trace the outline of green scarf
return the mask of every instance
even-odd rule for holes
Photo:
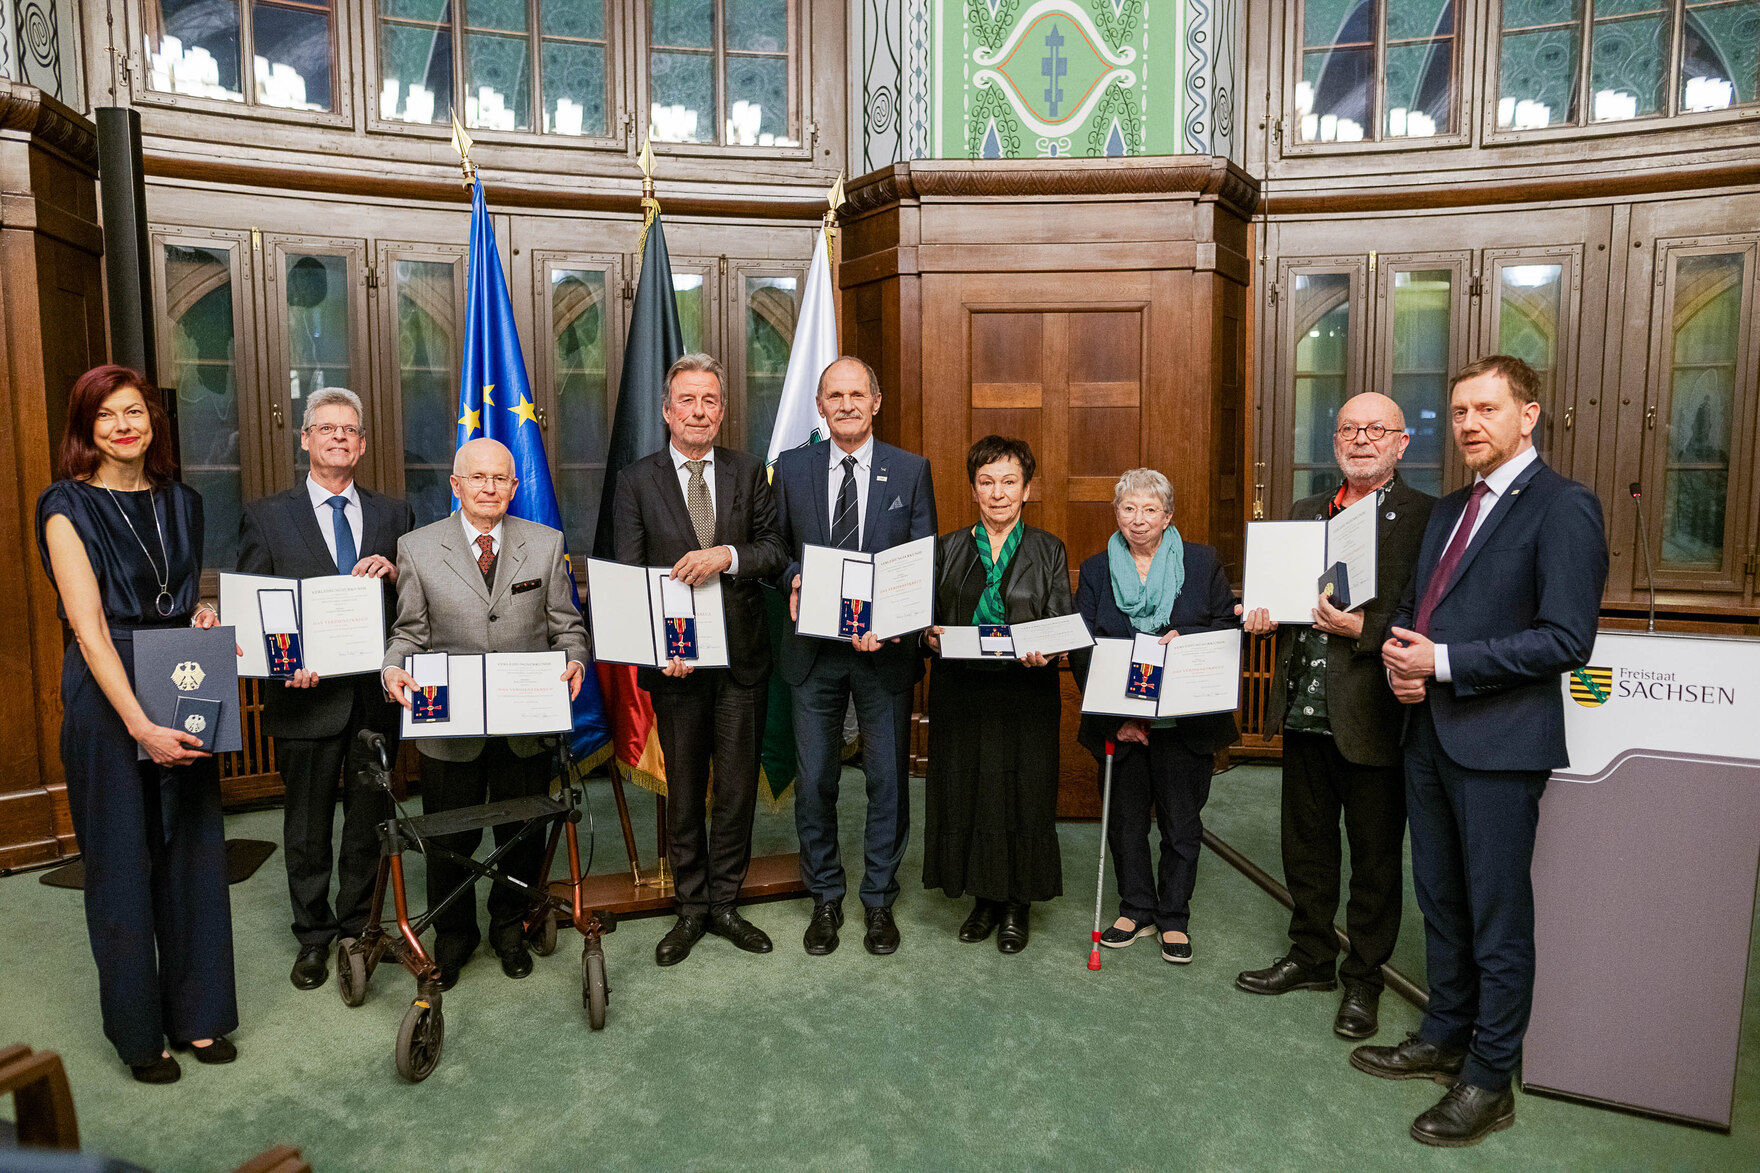
[[[1006,624],[1006,611],[1001,586],[1003,576],[1022,541],[1024,523],[1018,520],[1005,540],[999,557],[992,559],[989,537],[982,524],[973,527],[973,531],[979,558],[985,570],[986,582],[973,616],[973,624]]]
[[[1108,544],[1110,578],[1116,604],[1137,631],[1149,634],[1157,633],[1166,626],[1173,604],[1184,585],[1183,541],[1176,527],[1170,525],[1165,531],[1145,579],[1139,579],[1134,558],[1122,533],[1115,531]]]

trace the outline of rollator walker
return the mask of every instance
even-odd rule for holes
[[[439,967],[419,939],[442,911],[460,899],[473,900],[476,877],[521,891],[529,900],[523,929],[533,952],[542,957],[555,953],[560,923],[566,918],[584,937],[581,965],[582,999],[590,1027],[595,1031],[605,1027],[609,992],[601,936],[615,929],[615,916],[607,910],[584,910],[581,900],[582,876],[577,831],[582,815],[580,790],[571,779],[572,756],[565,737],[558,737],[556,754],[561,782],[557,796],[535,795],[413,817],[398,815],[380,823],[381,854],[368,923],[360,937],[341,941],[338,947],[338,988],[345,1006],[358,1007],[366,1000],[368,981],[387,953],[416,978],[417,992],[399,1027],[395,1049],[396,1070],[404,1079],[418,1083],[434,1071],[441,1057],[445,1028]],[[409,911],[402,855],[406,847],[453,862],[473,873],[433,906],[413,918]],[[516,835],[480,862],[434,841],[436,837],[518,823]],[[500,871],[496,865],[528,836],[549,834],[536,887]],[[376,786],[392,796],[391,764],[384,736],[369,729],[358,733],[366,760],[356,784]],[[552,894],[548,879],[558,845],[566,838],[570,883],[567,899]],[[388,890],[397,913],[392,927],[385,923],[383,913]],[[588,821],[589,867],[593,825]]]

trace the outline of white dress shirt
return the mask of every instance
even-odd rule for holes
[[[1530,446],[1495,469],[1489,474],[1476,477],[1475,483],[1485,482],[1487,489],[1468,537],[1469,544],[1484,525],[1491,511],[1521,473],[1538,458],[1538,451]],[[1436,644],[1434,678],[1440,682],[1450,682],[1452,677],[1446,645]],[[1459,530],[1461,519],[1458,519],[1444,548],[1445,552]]]
[[[482,533],[466,516],[461,508],[457,514],[461,523],[469,549],[473,557],[480,556],[481,549],[476,540]],[[489,533],[493,554],[498,557],[502,548],[503,522],[498,520]]]
[[[336,561],[335,510],[327,504],[331,497],[339,495],[345,497],[348,502],[343,511],[351,531],[358,560],[361,555],[364,526],[362,507],[357,489],[351,481],[340,494],[335,494],[318,483],[308,474],[306,485],[320,531],[328,548],[332,562]],[[341,573],[349,573],[353,568],[341,568]]]
[[[669,443],[668,451],[674,464],[681,492],[686,503],[688,515],[690,471],[686,464],[691,459],[680,452],[675,445]],[[707,484],[712,514],[717,510],[714,449],[712,446],[704,456],[703,478]],[[732,563],[725,574],[738,574],[738,556],[734,547],[729,544],[724,547],[728,550]]]
[[[834,442],[829,445],[830,471],[828,489],[827,535],[829,539],[831,524],[835,521],[838,498],[843,480],[843,461],[846,455],[855,455],[854,480],[856,492],[857,532],[857,549],[863,541],[871,475],[871,467],[875,441],[871,435],[853,454],[847,454]]]

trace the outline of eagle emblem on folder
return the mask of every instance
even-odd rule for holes
[[[205,673],[199,663],[193,660],[180,662],[173,670],[171,679],[178,690],[187,692],[197,690],[205,678]]]

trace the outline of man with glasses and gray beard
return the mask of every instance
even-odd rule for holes
[[[398,714],[375,679],[360,676],[325,680],[302,668],[289,680],[262,683],[263,731],[275,739],[276,763],[285,785],[284,854],[299,950],[290,979],[302,991],[324,985],[331,942],[356,937],[365,926],[380,853],[375,827],[387,815],[385,795],[357,786],[356,734],[365,727],[383,732],[394,755],[398,741]],[[397,542],[415,524],[411,508],[403,500],[360,487],[353,476],[366,447],[361,400],[347,388],[326,388],[308,397],[300,437],[301,448],[309,457],[309,473],[296,487],[246,504],[240,521],[239,572],[294,578],[347,574],[384,579],[387,622],[393,613]],[[336,901],[330,902],[333,815],[339,789],[344,813]]]
[[[1405,798],[1400,737],[1404,716],[1385,675],[1380,649],[1415,565],[1434,499],[1403,482],[1396,469],[1410,441],[1401,409],[1390,397],[1368,392],[1348,400],[1338,412],[1333,448],[1344,481],[1293,505],[1291,520],[1323,520],[1373,494],[1377,501],[1377,595],[1358,610],[1339,610],[1327,596],[1316,596],[1311,625],[1274,625],[1262,607],[1243,616],[1243,628],[1254,635],[1277,631],[1277,660],[1266,717],[1266,732],[1283,732],[1282,858],[1293,905],[1289,951],[1267,968],[1238,974],[1236,987],[1251,994],[1274,995],[1297,990],[1333,990],[1339,948],[1333,926],[1339,901],[1342,861],[1339,826],[1341,812],[1350,849],[1351,877],[1345,921],[1351,948],[1337,969],[1346,986],[1332,1028],[1341,1037],[1361,1040],[1377,1033],[1381,973],[1398,936],[1403,897],[1402,853],[1405,825]]]

